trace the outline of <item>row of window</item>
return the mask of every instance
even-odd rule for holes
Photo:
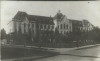
[[[45,28],[50,29],[54,29],[54,26],[52,25],[40,25],[40,28],[44,29],[42,28],[47,29]],[[27,24],[24,23],[24,27],[26,27],[26,25],[28,25],[29,28],[30,26],[30,24]],[[34,28],[34,24],[32,24],[32,28]]]
[[[88,28],[78,27],[74,27],[74,29],[72,30],[76,31],[80,30],[81,31],[90,31],[91,29],[92,28]]]
[[[58,26],[58,29],[68,29],[68,25],[64,24],[62,24]]]
[[[40,28],[43,29],[54,29],[54,26],[52,25],[40,25]]]
[[[25,32],[28,32],[30,24],[26,24],[24,23],[24,24],[21,23],[18,23],[17,22],[15,23],[14,28],[15,28],[15,32],[17,29],[18,28],[18,31],[24,31],[24,34]],[[22,27],[23,27],[23,30],[22,30]],[[17,27],[17,25],[19,26]],[[24,25],[22,26],[22,25]]]
[[[54,29],[54,26],[52,25],[40,25],[40,28],[43,29]],[[73,31],[74,30],[77,30],[75,31],[80,30],[82,31],[87,30],[88,31],[92,29],[90,28],[85,28],[81,27],[83,28],[79,27],[74,27]],[[68,25],[64,24],[62,24],[57,27],[60,29],[68,29]],[[25,33],[27,28],[28,29],[30,26],[30,24],[25,24],[24,22],[23,26],[24,24],[24,29]],[[21,23],[19,23],[19,31],[20,29]],[[32,29],[34,26],[34,24],[32,24]],[[60,31],[62,32],[59,33],[66,33],[64,32]],[[15,26],[16,28],[16,25]]]
[[[52,25],[40,25],[40,28],[43,29],[54,29],[54,26]],[[34,28],[34,24],[24,24],[26,23],[23,24],[24,30],[25,33],[27,28],[28,30],[31,25],[33,29]],[[19,29],[21,27],[21,23],[19,23]]]

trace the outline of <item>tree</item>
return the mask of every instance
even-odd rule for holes
[[[97,44],[99,42],[100,44],[100,28],[96,27],[92,30],[92,36],[91,34],[92,37],[95,41]]]
[[[5,28],[1,29],[1,40],[4,39],[6,39],[7,35],[5,29],[3,29]]]

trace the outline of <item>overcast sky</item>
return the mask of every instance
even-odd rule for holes
[[[93,24],[93,25],[98,26],[100,27],[100,1],[44,1],[46,2],[42,1],[1,1],[1,28],[5,28],[8,33],[8,28],[10,27],[7,27],[7,23],[12,20],[12,19],[18,11],[23,11],[29,14],[34,15],[50,16],[54,17],[53,16],[58,12],[59,9],[64,15],[66,15],[68,19],[76,19],[81,20],[86,19]]]

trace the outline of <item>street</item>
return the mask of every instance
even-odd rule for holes
[[[91,47],[89,48],[76,50],[70,51],[65,52],[56,56],[45,58],[34,60],[37,61],[100,61],[100,46],[94,46],[96,47]],[[32,61],[34,61],[33,59]]]

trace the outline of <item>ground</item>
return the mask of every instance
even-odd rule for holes
[[[72,50],[72,51],[67,51],[67,52],[64,52],[58,55],[53,57],[43,58],[43,59],[38,59],[38,60],[35,60],[35,61],[100,61],[100,46],[95,46],[96,47],[86,48],[86,49]],[[34,61],[34,60],[33,61]]]
[[[24,46],[14,46],[13,44],[12,46],[3,46],[1,47],[1,58],[2,60],[7,60],[7,61],[10,60],[10,61],[13,61],[12,59],[15,59],[15,60],[19,58],[26,58],[27,57],[29,58],[31,57],[31,58],[40,58],[40,57],[54,56],[55,54],[54,52],[49,52],[49,51],[47,51],[45,49],[42,49],[42,48],[32,48],[32,47],[24,47]],[[10,60],[11,59],[11,60]]]
[[[8,48],[7,46],[6,48],[7,50],[3,50],[3,49],[1,50],[2,54],[1,52],[2,57],[0,57],[4,60],[2,61],[100,61],[100,46],[98,45],[96,46],[95,46],[84,48],[72,49],[74,48],[58,48],[55,50],[46,48],[46,49],[41,48],[37,48],[33,47],[32,49],[29,47],[21,47],[20,45],[19,49],[17,45],[17,47],[13,46]],[[59,55],[58,53],[54,54],[56,53],[54,52],[59,52]],[[21,59],[16,59],[18,58],[23,58]],[[5,47],[3,47],[4,49],[5,49]],[[8,49],[11,48],[11,50]],[[12,60],[13,58],[15,60]],[[6,52],[11,52],[9,53]],[[11,60],[9,60],[10,58]],[[13,48],[15,49],[12,49]]]

